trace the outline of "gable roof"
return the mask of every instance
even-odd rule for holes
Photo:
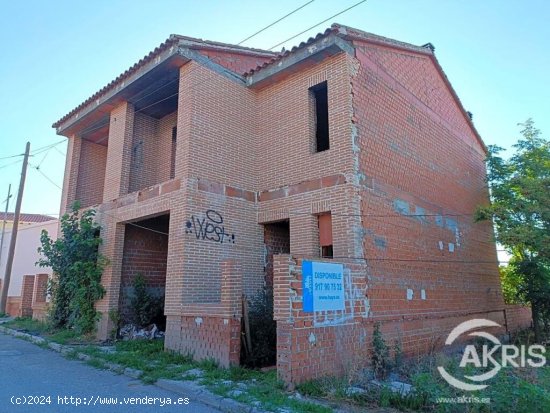
[[[231,73],[249,86],[262,84],[266,79],[292,67],[296,68],[298,64],[308,58],[313,57],[318,61],[330,55],[343,51],[350,53],[354,52],[353,40],[358,40],[429,56],[463,115],[464,119],[467,123],[484,151],[488,150],[472,121],[434,54],[434,47],[429,43],[419,46],[381,36],[336,23],[331,27],[289,50],[277,53],[265,50],[252,48],[172,34],[168,39],[131,67],[56,122],[51,126],[59,129],[63,124],[72,118],[76,121],[82,111],[86,115],[121,91],[125,86],[125,81],[129,83],[157,65],[168,60],[174,55],[178,55],[184,58],[183,62],[196,59],[198,63],[205,65],[211,62],[208,57],[194,53],[195,50],[210,50],[254,56],[265,59],[264,63],[253,68],[242,74]]]
[[[57,218],[46,215],[38,214],[20,213],[20,222],[31,223],[38,223],[50,221],[54,220]],[[0,215],[0,221],[14,221],[15,217],[15,213],[9,212],[6,214],[2,212]]]
[[[280,61],[286,57],[299,51],[332,34],[337,36],[346,40],[352,40],[358,38],[369,41],[403,49],[419,53],[433,53],[429,47],[425,46],[418,46],[377,35],[356,29],[336,23],[334,23],[323,32],[319,33],[314,37],[310,37],[307,41],[303,42],[289,50],[285,50],[262,65],[251,69],[244,74],[244,76],[250,76]]]
[[[338,24],[333,24],[332,28],[337,28],[340,35],[349,40],[359,40],[371,43],[399,49],[411,52],[418,53],[428,56],[431,60],[457,105],[464,119],[472,131],[484,151],[487,152],[487,147],[475,127],[469,114],[465,109],[460,99],[436,57],[434,51],[434,47],[430,42],[422,46],[418,46],[366,32],[346,26]]]

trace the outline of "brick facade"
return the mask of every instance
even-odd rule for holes
[[[251,296],[265,286],[273,287],[277,325],[278,366],[281,378],[289,383],[341,371],[363,356],[375,321],[383,321],[383,331],[391,338],[399,336],[407,352],[426,350],[434,338],[445,334],[461,320],[481,314],[506,323],[491,226],[472,222],[474,207],[489,200],[484,181],[485,148],[430,49],[401,43],[338,25],[288,53],[278,54],[176,36],[54,125],[70,139],[61,210],[78,198],[96,207],[103,243],[100,250],[110,261],[101,279],[107,293],[96,307],[102,314],[97,336],[104,339],[112,328],[109,310],[126,310],[130,276],[141,268],[155,285],[165,292],[166,348],[231,365],[239,363],[241,294]],[[301,312],[300,261],[320,259],[319,215],[331,213],[333,261],[345,264],[348,307],[340,319],[332,314],[306,316]],[[316,151],[317,104],[311,88],[326,85],[328,102],[329,150]],[[144,221],[169,215],[169,224],[163,235],[138,228]],[[104,130],[90,135],[89,127],[106,113],[110,114]],[[519,326],[527,322],[521,310],[511,310],[510,323]],[[98,169],[105,164],[103,183]]]

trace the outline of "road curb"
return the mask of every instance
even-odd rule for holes
[[[194,382],[163,379],[158,379],[156,383],[151,385],[186,397],[192,396],[197,401],[227,413],[264,413],[264,411],[259,409],[222,396],[218,396],[211,392],[205,387]],[[81,361],[89,361],[94,358],[84,353],[80,353],[73,347],[51,342],[41,337],[11,329],[0,325],[0,333],[14,336],[57,352],[66,355],[76,352],[75,357]],[[138,380],[143,372],[140,370],[129,368],[113,363],[105,362],[104,367],[108,370]]]

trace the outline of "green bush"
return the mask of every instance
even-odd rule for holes
[[[144,276],[139,272],[133,280],[134,295],[131,300],[131,306],[133,313],[133,322],[141,327],[149,325],[156,322],[163,317],[164,309],[164,297],[158,297],[151,294],[147,291],[146,282]]]
[[[381,379],[385,379],[387,376],[391,368],[391,363],[389,355],[389,350],[380,330],[380,323],[376,322],[374,326],[372,345],[372,358],[371,356],[372,365],[375,377]]]
[[[37,250],[42,255],[37,264],[42,267],[51,267],[56,275],[49,282],[48,289],[52,297],[49,317],[53,327],[74,329],[78,334],[85,334],[93,331],[99,318],[99,314],[95,309],[95,303],[104,296],[105,291],[101,283],[102,272],[107,262],[106,258],[99,253],[98,249],[102,242],[99,236],[100,227],[94,220],[95,214],[94,210],[79,211],[80,206],[76,201],[72,207],[72,213],[63,215],[61,219],[61,234],[55,241],[50,237],[47,231],[43,230],[41,234],[41,247]]]
[[[246,366],[253,367],[262,367],[276,365],[276,344],[277,332],[276,323],[273,317],[273,295],[269,291],[263,290],[250,299],[249,312],[249,321],[251,336],[252,348],[249,354],[242,352],[243,362]]]

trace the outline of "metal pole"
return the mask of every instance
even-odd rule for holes
[[[4,278],[2,285],[2,289],[0,297],[0,313],[6,313],[6,308],[8,292],[11,276],[11,274],[15,252],[16,241],[20,215],[21,206],[25,182],[28,160],[30,149],[30,142],[27,142],[23,163],[20,181],[19,190],[17,195],[12,233],[8,254]]]
[[[2,231],[0,241],[0,264],[1,262],[2,254],[3,250],[3,246],[5,233],[5,228],[7,221],[7,217],[9,206],[9,201],[11,197],[11,184],[9,184],[8,193],[6,201],[6,206],[3,223],[2,227]]]

